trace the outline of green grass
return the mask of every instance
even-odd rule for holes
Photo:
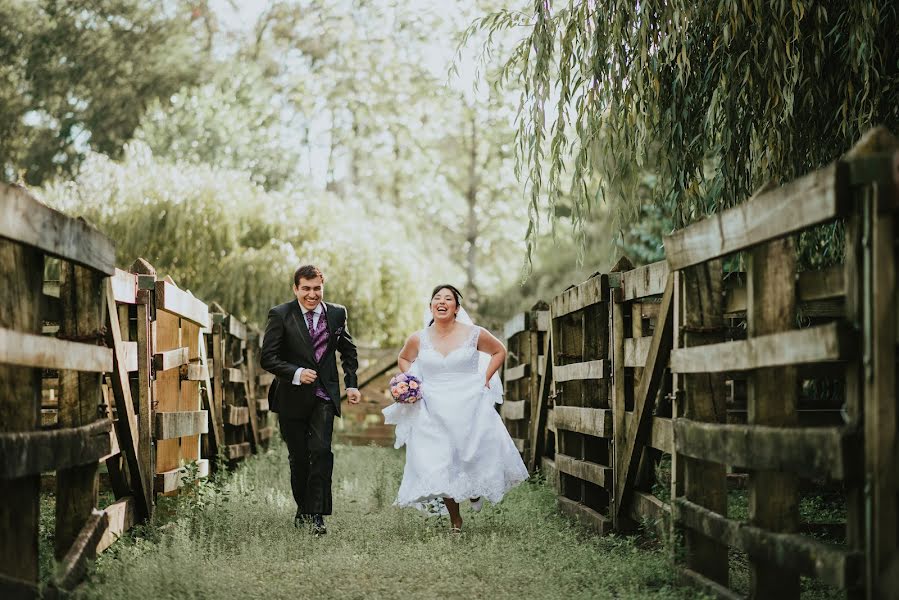
[[[289,493],[287,458],[283,445],[276,443],[271,451],[250,460],[225,481],[212,482],[178,500],[161,504],[155,524],[138,528],[99,557],[96,568],[78,596],[89,598],[330,598],[697,598],[696,590],[675,587],[667,554],[643,538],[594,537],[557,514],[553,492],[539,481],[518,486],[499,506],[485,508],[479,515],[463,509],[465,534],[450,536],[446,519],[428,518],[414,510],[391,507],[402,474],[403,453],[387,448],[337,446],[334,480],[335,514],[328,520],[329,534],[319,539],[291,527],[294,506]]]

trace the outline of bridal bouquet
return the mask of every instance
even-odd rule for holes
[[[400,373],[391,378],[389,385],[391,395],[396,403],[411,404],[421,399],[421,380],[413,375],[406,373]]]

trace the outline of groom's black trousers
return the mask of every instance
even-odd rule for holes
[[[335,414],[334,405],[316,398],[312,409],[308,417],[292,418],[279,417],[281,434],[288,447],[292,492],[297,505],[297,516],[305,514],[315,514],[330,515],[332,511],[331,481],[334,461],[331,446],[333,423]]]

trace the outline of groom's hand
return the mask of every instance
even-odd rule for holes
[[[300,376],[300,382],[303,384],[310,384],[314,383],[317,377],[317,373],[315,370],[308,368],[304,368]]]
[[[361,392],[357,389],[348,389],[346,393],[349,403],[354,405],[359,403],[361,400]]]

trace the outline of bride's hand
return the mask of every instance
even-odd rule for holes
[[[490,383],[490,379],[488,377],[485,382],[485,388],[487,389],[491,389]]]

